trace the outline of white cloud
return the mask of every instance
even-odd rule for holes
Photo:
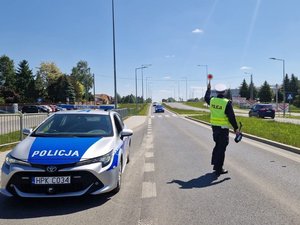
[[[205,32],[201,29],[197,28],[193,30],[192,33],[198,33],[196,34],[201,33]]]
[[[239,69],[242,70],[252,70],[252,67],[244,66],[243,66]]]
[[[171,76],[166,76],[164,77],[163,78],[163,79],[168,80],[172,79],[171,78]]]

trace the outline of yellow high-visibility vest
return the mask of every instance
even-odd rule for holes
[[[210,101],[210,108],[211,114],[210,119],[211,125],[225,127],[229,128],[230,124],[228,120],[228,118],[225,113],[226,106],[229,100],[225,98],[220,98],[212,97]]]

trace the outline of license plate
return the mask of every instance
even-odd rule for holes
[[[54,177],[33,177],[32,179],[32,183],[38,185],[56,184],[70,184],[71,182],[71,177],[69,176],[58,176]]]

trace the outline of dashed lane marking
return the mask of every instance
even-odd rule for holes
[[[156,191],[156,184],[153,182],[143,182],[142,187],[142,196],[143,200],[145,198],[152,198],[157,196]]]
[[[155,163],[145,163],[144,170],[144,172],[154,172],[155,171],[154,164]]]
[[[154,157],[154,153],[152,152],[146,152],[145,155],[146,158],[150,158]]]

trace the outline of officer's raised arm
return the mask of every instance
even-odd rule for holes
[[[204,99],[205,99],[205,101],[209,106],[210,104],[210,100],[211,96],[210,98],[211,92],[211,86],[210,81],[207,86],[207,88]]]

